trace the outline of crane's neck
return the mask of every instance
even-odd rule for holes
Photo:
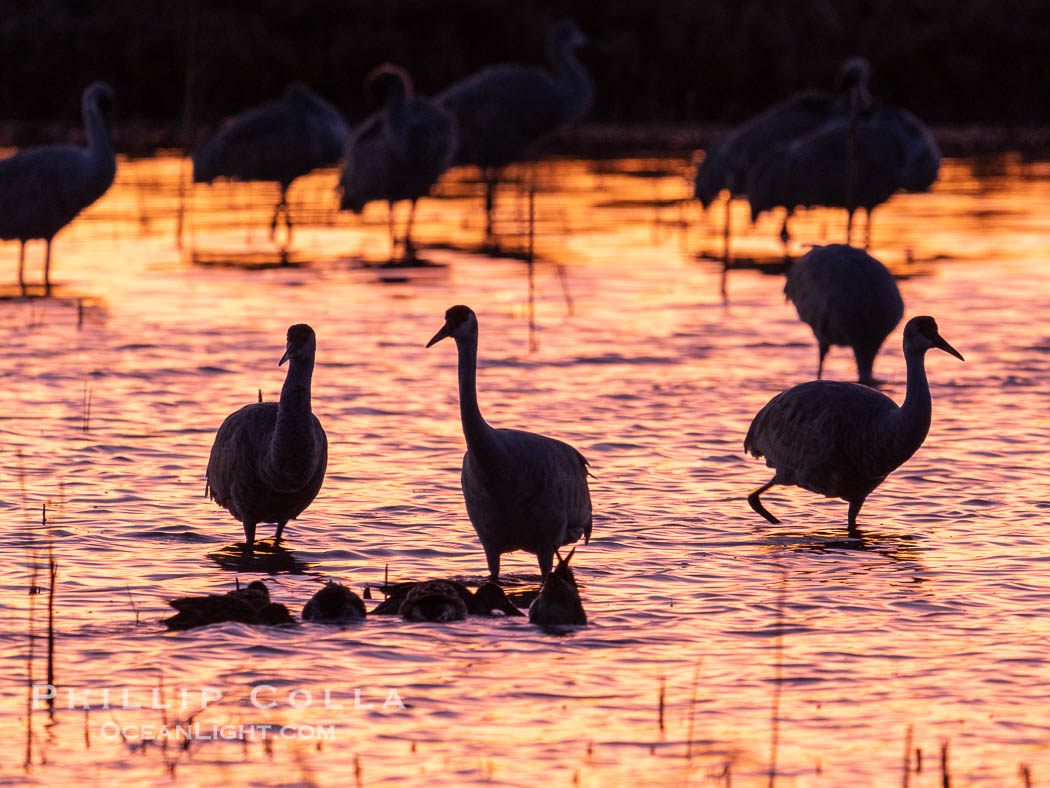
[[[551,60],[559,76],[559,86],[566,99],[566,122],[576,120],[589,112],[593,99],[593,83],[586,69],[575,53],[574,47],[568,42],[562,42],[559,46],[551,48]]]
[[[477,337],[463,338],[455,337],[458,353],[458,373],[460,408],[462,425],[468,449],[476,454],[485,455],[491,453],[495,448],[493,428],[488,425],[481,414],[477,397],[476,379],[477,367]]]
[[[907,373],[907,384],[905,401],[897,413],[898,423],[895,448],[901,463],[911,456],[923,443],[930,427],[932,412],[932,402],[924,364],[925,350],[910,348],[905,348],[905,354]]]
[[[313,455],[315,441],[311,408],[311,381],[314,362],[312,357],[291,359],[279,401],[276,424],[270,447],[269,456],[271,471],[288,478],[307,476],[314,470],[306,460]]]
[[[82,111],[83,121],[87,139],[87,147],[90,159],[99,173],[107,175],[110,182],[115,174],[116,166],[114,150],[110,138],[108,126],[97,100],[85,102]]]
[[[408,111],[407,104],[409,96],[409,87],[403,79],[397,79],[392,81],[387,93],[385,107],[387,122],[395,133],[400,132],[404,129],[408,121]]]

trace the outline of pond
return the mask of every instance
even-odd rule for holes
[[[751,418],[774,393],[816,376],[816,340],[784,299],[779,215],[748,225],[746,204],[734,205],[733,268],[722,283],[722,206],[705,215],[689,196],[689,165],[682,157],[545,163],[521,168],[496,205],[503,254],[484,251],[481,185],[455,172],[417,209],[416,240],[427,267],[392,268],[385,205],[371,204],[361,218],[337,213],[333,171],[318,172],[292,186],[293,238],[268,237],[276,190],[262,183],[188,187],[188,163],[164,155],[121,162],[114,187],[55,240],[51,298],[16,288],[17,244],[0,246],[2,520],[7,559],[0,568],[0,730],[3,782],[252,785],[697,784],[797,786],[941,785],[942,753],[957,784],[1002,786],[1050,776],[1050,624],[1048,463],[1050,165],[1010,157],[947,161],[931,194],[898,195],[875,213],[871,251],[898,276],[907,315],[929,314],[967,361],[929,353],[934,422],[923,448],[867,499],[859,538],[846,538],[846,504],[794,488],[774,487],[763,499],[783,524],[769,525],[745,501],[771,472],[741,449]],[[591,462],[594,534],[573,559],[590,625],[558,636],[511,616],[433,625],[380,616],[349,626],[255,627],[233,623],[169,633],[161,623],[172,597],[222,592],[259,578],[296,614],[327,578],[372,591],[371,609],[389,581],[455,576],[479,583],[487,570],[460,493],[461,434],[453,343],[424,348],[452,304],[469,304],[480,319],[480,407],[492,425],[532,430],[573,443]],[[217,425],[242,404],[279,397],[286,329],[304,321],[318,333],[312,404],[330,440],[328,474],[317,500],[286,529],[283,560],[260,565],[240,558],[241,525],[204,495],[204,471]],[[795,218],[789,254],[844,239],[844,213],[814,209]],[[904,400],[903,320],[875,362],[886,395]],[[518,552],[503,558],[504,582],[527,591],[539,582],[534,556]],[[48,550],[55,559],[53,677],[47,678]],[[824,376],[854,379],[852,353],[833,347]],[[534,187],[534,265],[525,264],[530,185]],[[27,279],[38,282],[43,244],[30,246]]]

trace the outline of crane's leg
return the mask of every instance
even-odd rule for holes
[[[852,229],[853,219],[855,209],[850,208],[852,209],[848,209],[848,213],[846,233],[846,243],[847,245],[851,244]]]
[[[491,581],[498,584],[499,580],[499,574],[501,553],[495,548],[491,548],[487,546],[483,546],[484,548]]]
[[[540,550],[537,554],[537,558],[541,574],[541,578],[545,580],[552,570],[555,550],[552,548],[546,548]]]
[[[284,193],[282,190],[280,199],[275,208],[271,222],[271,227],[270,238],[271,242],[275,242],[276,238],[276,229],[279,219],[280,213],[284,198]]]
[[[725,208],[725,219],[723,233],[723,264],[728,267],[730,260],[730,243],[732,194],[727,197]]]
[[[817,375],[817,380],[822,380],[822,374],[823,364],[830,347],[826,342],[819,342],[819,357]]]
[[[870,207],[866,209],[865,248],[866,251],[871,248],[872,230],[871,224],[873,208]]]
[[[414,246],[411,239],[411,235],[417,201],[414,199],[410,201],[410,208],[404,236],[402,261],[406,263],[414,262],[415,258]]]
[[[45,295],[51,295],[50,270],[51,258],[52,238],[46,239],[45,263],[44,267]]]
[[[791,238],[788,226],[788,222],[792,215],[790,209],[785,215],[785,216],[780,233],[780,238],[783,245],[787,245]]]
[[[866,349],[854,348],[854,352],[858,373],[858,382],[864,385],[873,386],[876,382],[873,375],[873,365],[877,353],[877,349],[873,351]]]
[[[779,524],[780,522],[777,518],[767,511],[760,501],[759,496],[775,484],[775,476],[774,479],[753,492],[748,497],[748,502],[752,509],[763,517],[772,524]]]
[[[19,285],[21,290],[22,295],[26,295],[26,289],[24,277],[25,240],[20,240],[20,246],[18,272]]]
[[[492,239],[493,235],[493,216],[499,173],[496,168],[486,168],[484,174],[486,189],[485,200],[486,222],[485,235],[486,243]]]
[[[292,225],[289,208],[286,198],[286,192],[282,192],[282,201],[287,235],[285,244],[290,246],[292,238]]]
[[[252,551],[255,538],[256,524],[248,521],[243,521],[242,525],[244,530],[246,548],[248,552]]]
[[[395,260],[397,243],[396,236],[396,229],[394,205],[394,201],[388,201],[388,230],[390,242],[390,259],[392,263]]]
[[[277,526],[274,540],[275,544],[279,543],[282,537],[283,531],[288,521],[284,521],[277,524]]]
[[[271,242],[276,242],[276,230],[281,212],[283,211],[288,234],[286,244],[291,242],[291,227],[287,201],[286,199],[287,187],[279,184],[280,192],[280,196],[271,221],[271,235],[270,233]]]
[[[851,535],[860,533],[856,522],[856,520],[860,510],[864,502],[864,498],[850,501],[848,509],[848,530]]]

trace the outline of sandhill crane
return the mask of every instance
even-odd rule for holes
[[[928,128],[911,113],[897,107],[877,106],[858,115],[853,121],[848,117],[836,117],[810,132],[772,150],[748,171],[747,192],[753,221],[764,211],[785,206],[789,217],[796,207],[822,206],[844,208],[848,213],[846,241],[850,242],[854,211],[863,207],[867,214],[866,237],[870,246],[872,210],[901,189],[918,192],[927,190],[937,178],[940,164],[940,152]]]
[[[903,302],[893,274],[879,261],[862,250],[846,245],[835,244],[814,247],[788,270],[784,293],[794,304],[800,319],[811,327],[819,346],[817,380],[821,379],[824,360],[831,345],[852,347],[855,356],[859,382],[866,385],[874,385],[873,363],[881,345],[903,317]]]
[[[325,586],[316,592],[303,608],[302,617],[304,621],[310,620],[326,622],[338,622],[363,619],[367,616],[363,600],[353,591],[340,583],[329,581]]]
[[[315,498],[323,482],[327,461],[327,437],[319,421],[311,411],[310,391],[316,344],[315,333],[309,325],[297,324],[288,328],[286,350],[279,363],[290,362],[279,403],[261,402],[247,405],[229,415],[221,424],[212,447],[206,473],[206,493],[242,523],[248,552],[252,551],[257,523],[277,523],[275,542],[280,540],[287,521],[296,518]]]
[[[289,241],[292,229],[286,197],[290,184],[297,178],[317,168],[335,164],[341,157],[349,136],[349,129],[338,110],[301,82],[289,85],[281,99],[245,111],[225,121],[201,143],[193,155],[193,182],[210,183],[221,177],[243,181],[270,181],[278,183],[280,194],[271,223],[271,238],[275,238],[279,215],[283,210]]]
[[[719,140],[707,151],[696,172],[694,194],[706,210],[725,188],[728,192],[724,233],[727,260],[730,226],[730,204],[733,198],[747,195],[747,175],[750,168],[774,146],[796,138],[811,131],[836,116],[845,117],[869,103],[868,85],[871,65],[862,57],[853,57],[842,62],[837,76],[835,91],[809,89],[796,94],[747,121]],[[786,218],[781,233],[782,240],[788,238]]]
[[[502,167],[526,159],[536,143],[579,119],[589,111],[593,100],[593,85],[587,72],[573,51],[588,41],[573,21],[561,21],[550,30],[547,43],[549,57],[557,75],[541,68],[517,64],[502,64],[489,66],[449,87],[434,98],[455,115],[459,135],[458,150],[454,163],[476,165],[481,169],[486,188],[486,239],[492,238],[492,215],[497,185]]]
[[[20,288],[25,294],[24,263],[26,241],[41,238],[46,244],[44,271],[45,292],[50,294],[51,247],[54,236],[83,210],[103,195],[114,181],[116,161],[105,117],[114,96],[112,88],[104,82],[93,82],[82,93],[82,116],[87,138],[87,146],[49,145],[28,148],[0,161],[0,239],[20,241],[18,277]]]
[[[440,176],[451,164],[456,147],[455,120],[449,111],[430,100],[414,95],[409,74],[399,67],[386,64],[374,70],[366,79],[366,85],[386,94],[386,108],[366,118],[353,132],[346,149],[338,187],[341,192],[340,208],[360,213],[368,202],[381,199],[388,202],[392,250],[396,245],[394,230],[394,202],[409,200],[411,205],[403,243],[403,261],[407,263],[414,259],[411,231],[417,199],[427,195]]]
[[[592,524],[591,502],[587,482],[587,461],[575,448],[558,440],[525,431],[492,428],[483,418],[478,405],[476,387],[478,324],[475,313],[469,307],[458,305],[447,310],[444,324],[428,343],[427,348],[446,337],[452,336],[457,345],[461,420],[467,446],[462,469],[462,487],[468,515],[483,546],[491,578],[498,581],[501,554],[521,550],[536,554],[543,578],[550,574],[556,548],[576,541],[582,536],[589,541]]]
[[[926,350],[936,347],[962,360],[963,356],[940,336],[934,318],[927,316],[912,317],[904,329],[903,346],[907,369],[906,398],[900,408],[886,395],[860,384],[828,381],[810,381],[775,395],[754,417],[744,441],[744,450],[756,457],[765,457],[767,466],[776,469],[773,479],[748,496],[750,506],[772,524],[780,522],[762,506],[759,496],[773,485],[792,485],[849,502],[848,525],[850,532],[856,531],[856,518],[867,496],[922,445],[929,430],[932,406],[924,364]]]
[[[577,626],[587,624],[587,617],[581,601],[578,588],[569,563],[575,551],[574,547],[564,559],[559,558],[558,566],[545,579],[539,594],[529,607],[529,622],[543,627]]]

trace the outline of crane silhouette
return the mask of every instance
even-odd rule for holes
[[[275,238],[279,217],[283,211],[289,242],[292,228],[287,202],[287,191],[295,179],[317,168],[335,164],[341,157],[349,135],[347,126],[338,110],[301,82],[289,85],[281,99],[245,111],[225,121],[202,142],[193,155],[193,182],[210,183],[219,178],[243,181],[277,182],[280,192],[271,223],[271,239]]]
[[[711,146],[697,169],[694,186],[694,194],[706,211],[723,190],[728,190],[724,229],[725,257],[728,262],[731,202],[734,198],[748,196],[748,173],[752,166],[775,146],[808,133],[835,117],[847,117],[869,102],[868,84],[871,72],[868,61],[860,57],[852,57],[842,63],[837,74],[835,91],[808,89],[795,94],[742,124]],[[786,241],[788,234],[786,217],[780,236]]]
[[[758,497],[774,485],[791,485],[848,501],[848,527],[851,533],[857,531],[856,519],[866,498],[894,470],[910,458],[924,442],[931,423],[932,402],[924,365],[926,351],[936,347],[962,360],[963,356],[942,338],[932,316],[913,317],[904,329],[903,346],[907,369],[906,399],[900,407],[890,398],[873,389],[854,383],[812,380],[782,392],[769,401],[754,418],[744,440],[744,451],[766,459],[766,465],[775,469],[774,478],[747,497],[751,508],[774,525],[780,521],[766,510]]]
[[[816,246],[788,269],[784,293],[795,306],[800,320],[810,326],[819,345],[817,380],[821,378],[825,356],[832,345],[851,347],[855,356],[859,382],[866,385],[874,385],[873,364],[880,346],[901,320],[904,310],[903,302],[893,274],[879,261],[862,250],[842,244]]]
[[[540,140],[578,120],[588,112],[593,100],[593,87],[588,73],[575,54],[575,49],[588,41],[575,23],[566,20],[558,23],[549,32],[547,44],[549,58],[557,74],[541,68],[517,64],[501,64],[489,66],[453,85],[434,98],[456,117],[459,140],[454,164],[479,166],[485,183],[486,239],[492,239],[493,213],[496,191],[501,172],[506,165],[526,159]]]
[[[105,115],[114,98],[113,88],[103,82],[93,82],[82,93],[82,114],[87,140],[87,147],[70,145],[47,145],[28,148],[0,161],[0,239],[20,241],[18,276],[22,294],[26,292],[24,269],[26,241],[42,238],[46,243],[44,270],[45,293],[51,293],[50,271],[53,237],[83,210],[103,195],[113,182],[116,171],[116,160]]]
[[[323,482],[327,461],[327,437],[317,417],[312,414],[310,392],[316,345],[314,329],[304,323],[288,328],[286,350],[279,363],[290,362],[279,403],[261,402],[247,405],[226,417],[216,434],[206,471],[206,493],[243,524],[247,552],[252,551],[257,523],[277,523],[275,541],[279,541],[288,520],[296,518],[314,500]]]
[[[388,203],[391,249],[395,249],[394,203],[408,199],[411,204],[404,236],[402,262],[411,263],[415,258],[411,234],[417,199],[427,195],[442,173],[451,165],[456,147],[455,119],[448,110],[432,101],[413,94],[411,78],[401,67],[385,64],[372,71],[365,84],[387,96],[384,109],[369,116],[353,132],[348,143],[339,180],[340,208],[360,213],[368,202],[381,199]]]
[[[587,461],[574,447],[555,439],[525,431],[492,428],[483,418],[478,405],[476,386],[478,327],[476,315],[469,307],[458,305],[447,310],[444,325],[426,345],[430,346],[450,335],[457,344],[461,419],[467,447],[462,470],[462,486],[467,512],[484,549],[491,578],[498,581],[501,554],[521,550],[536,554],[543,578],[550,573],[557,548],[576,541],[582,536],[589,542],[592,525],[591,501],[587,483]]]
[[[853,215],[858,208],[866,209],[866,246],[870,246],[872,211],[899,190],[919,192],[928,190],[938,176],[941,155],[929,129],[909,111],[890,106],[874,106],[854,117],[835,117],[808,133],[773,149],[748,171],[747,192],[753,221],[764,211],[777,207],[786,207],[788,218],[798,206],[844,208],[848,212],[846,242],[851,242]]]

